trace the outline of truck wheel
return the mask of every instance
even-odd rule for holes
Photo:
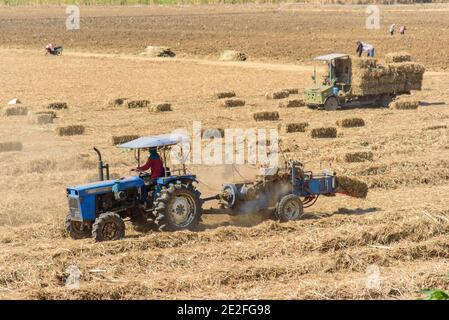
[[[86,238],[90,236],[92,231],[92,226],[89,224],[77,221],[72,221],[69,213],[66,217],[65,222],[65,229],[68,235],[73,239],[81,239]]]
[[[181,181],[176,181],[176,184],[170,183],[168,187],[162,189],[160,194],[156,199],[154,203],[154,211],[155,219],[154,221],[160,231],[194,230],[198,225],[202,212],[200,194],[191,184],[182,184]]]
[[[107,212],[101,214],[95,221],[92,228],[92,237],[97,241],[104,241],[117,240],[123,238],[125,234],[125,225],[123,220],[117,213],[111,212]]]
[[[339,103],[338,104],[338,99],[335,97],[332,96],[327,98],[324,104],[324,109],[327,111],[336,111],[338,107]]]
[[[384,94],[379,97],[378,103],[381,107],[385,107],[385,108],[389,107],[390,103],[392,102],[392,98],[391,95],[387,94]]]
[[[297,195],[290,194],[281,198],[276,207],[275,213],[277,218],[282,222],[291,221],[300,219],[304,212],[303,209],[303,204],[301,200]]]

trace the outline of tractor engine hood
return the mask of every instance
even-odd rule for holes
[[[143,186],[144,182],[142,178],[135,176],[114,180],[109,180],[86,184],[82,185],[72,186],[67,188],[67,194],[83,196],[88,195],[109,193],[110,192],[116,191],[124,190],[132,188],[139,188]]]

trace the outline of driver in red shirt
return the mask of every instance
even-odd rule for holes
[[[157,148],[153,147],[154,148],[149,148],[149,156],[147,162],[142,166],[137,167],[134,171],[146,171],[150,169],[151,169],[151,179],[155,179],[164,176],[164,166],[162,161],[157,151]]]

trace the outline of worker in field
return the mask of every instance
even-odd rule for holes
[[[373,58],[374,58],[374,46],[370,45],[372,44],[365,43],[361,41],[358,41],[356,42],[357,46],[356,53],[358,53],[358,56],[361,57],[363,52],[367,52],[367,56]]]
[[[391,24],[393,25],[390,25],[389,30],[390,35],[393,36],[394,34],[396,25],[395,24]]]
[[[149,148],[149,156],[147,162],[142,166],[140,166],[132,170],[141,172],[144,171],[151,169],[151,179],[154,180],[160,177],[164,177],[164,164],[157,151],[157,148],[153,147],[154,148]]]
[[[400,28],[400,34],[403,35],[404,35],[406,30],[406,26],[404,25],[403,24]]]

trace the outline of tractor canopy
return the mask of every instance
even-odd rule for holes
[[[121,148],[134,149],[142,149],[156,147],[172,146],[180,143],[189,142],[189,137],[185,135],[179,134],[172,133],[168,134],[163,134],[155,136],[140,137],[140,138],[127,142],[117,146]]]

